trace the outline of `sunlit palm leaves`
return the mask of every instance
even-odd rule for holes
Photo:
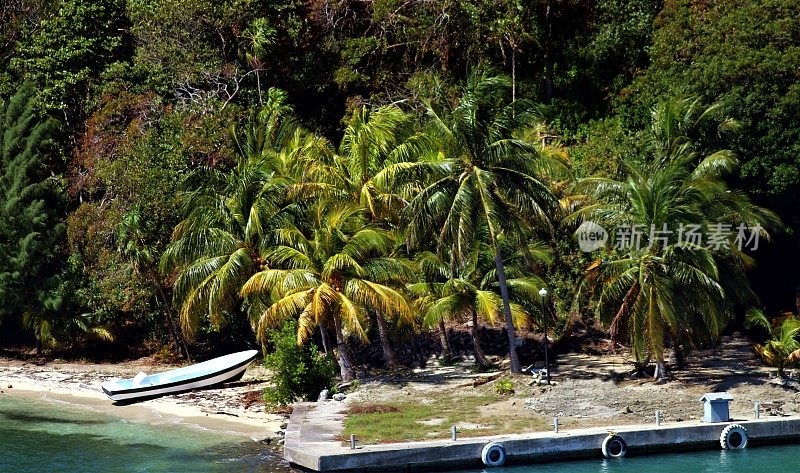
[[[508,104],[509,81],[505,78],[478,71],[469,78],[459,102],[453,108],[443,104],[427,103],[430,132],[438,146],[438,152],[423,160],[390,165],[376,176],[375,181],[379,187],[416,183],[420,190],[412,198],[406,212],[408,224],[406,235],[410,246],[417,247],[426,239],[433,237],[441,244],[447,245],[452,257],[461,263],[468,257],[482,225],[486,228],[495,256],[504,304],[504,314],[509,337],[509,349],[514,373],[520,369],[515,349],[515,337],[502,260],[498,244],[504,233],[515,232],[520,228],[531,224],[548,226],[558,204],[546,184],[539,176],[546,158],[540,154],[537,145],[515,137],[514,130],[537,119],[537,109],[524,101]]]
[[[787,365],[797,364],[800,359],[800,342],[797,338],[800,333],[800,320],[796,319],[792,314],[788,314],[780,323],[774,326],[761,310],[751,309],[746,314],[745,323],[751,327],[759,326],[765,329],[770,337],[763,345],[757,344],[753,347],[757,353],[767,364],[778,368],[779,375],[784,376],[784,370]]]
[[[189,338],[193,337],[205,319],[218,328],[226,323],[227,318],[237,313],[241,300],[240,289],[250,276],[264,267],[265,262],[263,256],[271,247],[274,229],[286,222],[288,217],[285,190],[288,183],[285,177],[285,144],[302,132],[295,126],[283,94],[271,88],[266,106],[253,114],[243,130],[233,133],[238,162],[237,167],[226,174],[220,173],[221,188],[206,187],[185,194],[183,205],[185,217],[176,227],[161,262],[162,270],[180,269],[174,285],[174,298],[180,309],[181,326]]]
[[[393,245],[390,236],[382,229],[366,225],[361,208],[352,206],[334,208],[317,206],[306,225],[285,227],[277,232],[278,245],[268,253],[267,260],[270,268],[256,273],[243,285],[241,292],[251,306],[252,322],[261,341],[265,342],[268,329],[278,326],[289,318],[298,318],[298,344],[307,339],[318,326],[333,327],[336,335],[342,376],[347,379],[353,377],[353,370],[344,342],[344,335],[349,332],[366,339],[366,322],[370,311],[392,320],[399,319],[411,324],[411,311],[403,294],[394,287],[414,276],[411,267],[400,260],[389,257]]]
[[[310,197],[320,202],[320,208],[345,205],[364,208],[364,214],[370,222],[383,224],[385,228],[396,228],[401,213],[407,204],[396,189],[378,188],[373,179],[374,175],[387,165],[395,163],[413,161],[433,143],[426,134],[417,131],[413,117],[394,106],[384,106],[374,109],[362,107],[354,111],[347,121],[340,144],[336,149],[329,145],[321,146],[321,141],[312,152],[303,155],[302,166],[302,175],[289,191],[297,197]],[[390,365],[396,364],[396,358],[389,341],[390,324],[381,312],[371,312],[370,316],[374,318],[386,361]]]
[[[322,150],[316,155],[308,154],[304,165],[306,169],[303,181],[298,187],[317,190],[316,196],[339,202],[362,206],[371,220],[396,222],[407,203],[401,195],[400,188],[385,186],[377,187],[374,176],[387,166],[398,163],[413,162],[432,148],[433,143],[428,135],[417,130],[413,117],[394,105],[390,105],[371,110],[365,107],[358,108],[348,120],[339,147]]]

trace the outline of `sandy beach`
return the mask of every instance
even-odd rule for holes
[[[257,441],[279,437],[280,426],[285,422],[285,416],[266,413],[259,396],[268,380],[268,372],[256,362],[250,366],[241,381],[230,383],[226,387],[192,392],[164,397],[126,406],[114,406],[101,390],[101,382],[108,380],[131,377],[140,371],[155,373],[175,367],[156,363],[149,358],[112,364],[75,363],[58,361],[25,361],[9,358],[0,357],[0,396],[22,396],[57,403],[66,403],[104,412],[129,420],[139,422],[177,424],[241,435]]]

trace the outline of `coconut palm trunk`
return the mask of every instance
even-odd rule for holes
[[[500,288],[504,314],[509,344],[510,369],[512,373],[520,373],[521,367],[516,348],[517,346],[517,339],[510,307],[510,303],[504,265],[502,261],[502,256],[500,250],[495,243],[494,248],[494,255],[495,263],[498,274],[498,280]]]
[[[382,314],[376,312],[375,316],[377,322],[379,338],[382,348],[385,362],[388,367],[394,367],[398,365],[396,357],[391,347],[389,339],[387,323]]]
[[[490,364],[485,355],[480,344],[479,335],[479,330],[477,313],[475,310],[471,310],[472,319],[471,334],[476,364],[483,366],[489,366]]]
[[[325,324],[320,324],[319,326],[321,341],[322,341],[323,349],[324,353],[327,355],[330,351],[328,336],[328,332],[324,325]]]
[[[355,380],[355,373],[346,346],[342,330],[341,323],[338,317],[333,317],[337,344],[337,360],[340,367],[341,377],[343,382],[349,382]]]
[[[451,358],[452,354],[448,336],[446,326],[444,320],[440,319],[438,323],[439,329],[440,342],[442,346],[442,356],[447,359]]]

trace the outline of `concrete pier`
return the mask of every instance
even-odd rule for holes
[[[548,432],[442,440],[359,446],[355,449],[342,445],[342,439],[338,438],[341,415],[337,412],[342,406],[329,403],[297,403],[287,429],[283,454],[292,466],[319,472],[338,471],[454,469],[483,466],[480,459],[482,449],[489,442],[500,442],[508,453],[506,463],[528,463],[586,458],[602,458],[601,444],[610,431],[622,437],[627,444],[629,455],[675,451],[720,448],[719,440],[723,428],[732,423],[740,424],[748,430],[749,445],[800,442],[800,417],[779,417],[708,424],[700,422],[688,422],[619,426],[615,427],[563,430],[558,433]],[[310,416],[309,409],[320,409]]]

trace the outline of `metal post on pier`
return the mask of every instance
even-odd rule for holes
[[[454,424],[451,428],[451,437],[452,441],[457,441],[457,426],[455,425]]]
[[[350,448],[352,449],[356,449],[356,436],[353,434],[351,434],[350,437]]]

